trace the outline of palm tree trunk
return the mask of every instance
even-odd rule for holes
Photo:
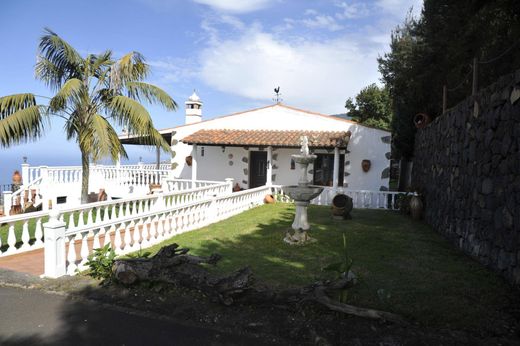
[[[90,164],[89,161],[89,157],[86,153],[82,152],[82,175],[81,196],[81,203],[84,204],[88,202],[89,176],[89,168]]]

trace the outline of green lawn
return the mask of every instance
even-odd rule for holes
[[[449,326],[461,328],[484,328],[493,321],[497,320],[501,310],[507,309],[514,295],[503,279],[461,253],[424,223],[414,221],[395,212],[367,210],[353,210],[353,220],[331,220],[330,207],[309,207],[309,216],[312,226],[311,234],[319,242],[301,247],[289,246],[282,241],[285,232],[290,226],[293,214],[293,205],[280,203],[273,205],[264,205],[221,222],[198,230],[179,235],[152,248],[152,253],[172,242],[191,249],[191,254],[208,255],[215,252],[223,256],[217,270],[227,272],[249,264],[258,279],[280,287],[307,284],[327,274],[320,269],[332,262],[337,262],[342,250],[342,233],[346,231],[349,252],[354,261],[353,269],[360,279],[358,284],[349,293],[349,303],[394,312],[425,325],[434,326]]]

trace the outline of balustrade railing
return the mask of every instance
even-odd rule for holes
[[[98,223],[96,218],[92,217],[92,223],[89,227],[79,224],[72,228],[70,226],[64,231],[66,250],[66,262],[65,272],[69,275],[73,275],[84,269],[92,248],[98,248],[109,243],[118,255],[130,253],[156,244],[175,235],[203,227],[207,225],[227,218],[263,203],[264,195],[270,192],[270,188],[264,186],[258,188],[244,191],[226,196],[209,196],[201,191],[209,188],[201,188],[193,190],[198,192],[191,196],[183,195],[182,199],[174,198],[175,194],[170,195],[166,194],[132,203],[118,206],[112,213],[108,210],[104,210],[104,215],[118,215],[114,218],[102,219]],[[54,243],[48,245],[50,251],[56,251]],[[228,188],[230,194],[231,186],[227,183]]]
[[[329,187],[325,187],[322,193],[317,197],[311,201],[311,204],[318,205],[331,205],[334,197],[338,194],[344,194],[352,198],[354,208],[367,209],[378,209],[399,210],[398,195],[404,194],[403,192],[391,191],[350,190],[342,187],[335,188]],[[273,192],[279,201],[286,202],[291,201],[290,197],[286,195],[283,190],[283,186],[277,185],[272,187]]]
[[[109,201],[87,204],[74,208],[60,209],[60,221],[64,222],[68,235],[77,232],[93,232],[101,227],[110,227],[115,224],[120,224],[136,218],[140,218],[165,208],[178,208],[195,203],[202,200],[231,193],[231,184],[222,183],[174,192]],[[43,246],[42,236],[44,236],[42,224],[47,221],[51,212],[47,211],[42,211],[26,214],[22,214],[0,218],[0,257],[16,254],[37,249]],[[90,233],[95,240],[95,233]]]
[[[72,190],[78,196],[82,177],[82,168],[78,166],[65,166],[49,167],[45,166],[33,167],[23,163],[22,170],[23,184],[17,193],[1,193],[1,203],[4,207],[4,214],[15,213],[26,210],[29,201],[37,206],[41,201],[50,199],[53,192],[57,196],[69,195]],[[145,194],[150,191],[149,187],[153,184],[163,184],[163,180],[171,174],[170,165],[162,164],[161,169],[156,170],[153,164],[138,164],[118,167],[114,166],[94,165],[90,166],[89,185],[91,191],[98,191],[103,188],[108,193],[117,197],[125,197],[131,194]],[[201,182],[194,187],[207,186]],[[42,206],[45,210],[47,206]]]

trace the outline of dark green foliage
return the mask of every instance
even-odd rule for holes
[[[361,90],[355,98],[355,103],[352,98],[348,98],[345,104],[345,108],[347,109],[347,113],[354,120],[369,126],[375,127],[387,130],[390,129],[390,124],[392,116],[392,108],[390,95],[388,91],[385,87],[380,88],[374,83]]]
[[[442,89],[445,84],[448,89],[447,107],[452,107],[465,98],[471,95],[472,79],[472,61],[475,56],[479,62],[478,85],[483,87],[493,82],[502,75],[520,68],[520,2],[513,0],[500,0],[494,1],[474,0],[451,1],[447,0],[425,0],[421,18],[415,19],[408,16],[404,23],[396,28],[392,34],[390,52],[379,58],[379,70],[392,98],[394,113],[392,124],[394,153],[399,157],[412,158],[415,129],[412,121],[415,114],[423,112],[434,118],[442,113]]]
[[[89,268],[88,275],[96,279],[99,279],[104,281],[110,281],[112,274],[112,267],[114,263],[116,255],[114,250],[110,247],[110,243],[101,248],[94,249],[92,254],[88,256],[88,260],[86,264]]]

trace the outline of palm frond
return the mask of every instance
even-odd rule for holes
[[[140,81],[146,78],[149,73],[149,65],[145,63],[144,57],[139,52],[130,52],[115,62],[111,69],[110,80],[110,86],[112,89],[119,90],[128,82],[133,81]]]
[[[16,94],[0,97],[0,120],[22,109],[32,106],[36,106],[36,100],[34,95],[30,93],[24,93],[20,94]]]
[[[84,89],[83,82],[76,78],[71,78],[66,81],[58,91],[54,97],[50,100],[49,107],[50,111],[54,112],[58,112],[64,110],[68,102],[79,102],[83,93],[87,92]]]
[[[56,65],[49,60],[41,56],[37,56],[37,61],[35,67],[35,74],[36,78],[44,82],[48,86],[52,87],[55,85],[61,85],[65,78],[64,79],[65,72],[57,67]]]
[[[152,104],[158,104],[164,106],[168,110],[176,110],[177,106],[176,102],[169,96],[167,92],[160,88],[154,85],[148,83],[142,82],[127,82],[125,86],[126,86],[130,97],[136,99],[140,101],[145,100]]]
[[[53,64],[56,74],[62,77],[58,80],[55,78],[49,78],[47,71],[41,69],[51,65],[37,66],[36,73],[37,78],[45,81],[50,86],[57,89],[67,78],[78,77],[81,75],[81,67],[84,65],[83,60],[79,53],[69,44],[55,33],[49,29],[45,29],[45,34],[41,37],[39,45],[39,57]]]
[[[103,116],[99,114],[94,114],[91,118],[89,123],[81,133],[81,137],[79,140],[80,147],[90,153],[92,159],[96,161],[103,157],[110,156],[115,161],[120,156],[127,158],[127,154],[115,130]]]
[[[147,110],[137,101],[125,96],[120,95],[112,98],[112,100],[108,107],[112,111],[112,116],[119,125],[127,127],[128,131],[140,138],[140,143],[150,145],[161,147],[166,153],[171,153],[171,149],[169,145],[158,131],[154,128],[152,119]]]
[[[22,143],[39,138],[42,134],[44,130],[44,120],[42,107],[37,105],[32,105],[14,112],[0,119],[0,147],[8,147],[14,144]]]

